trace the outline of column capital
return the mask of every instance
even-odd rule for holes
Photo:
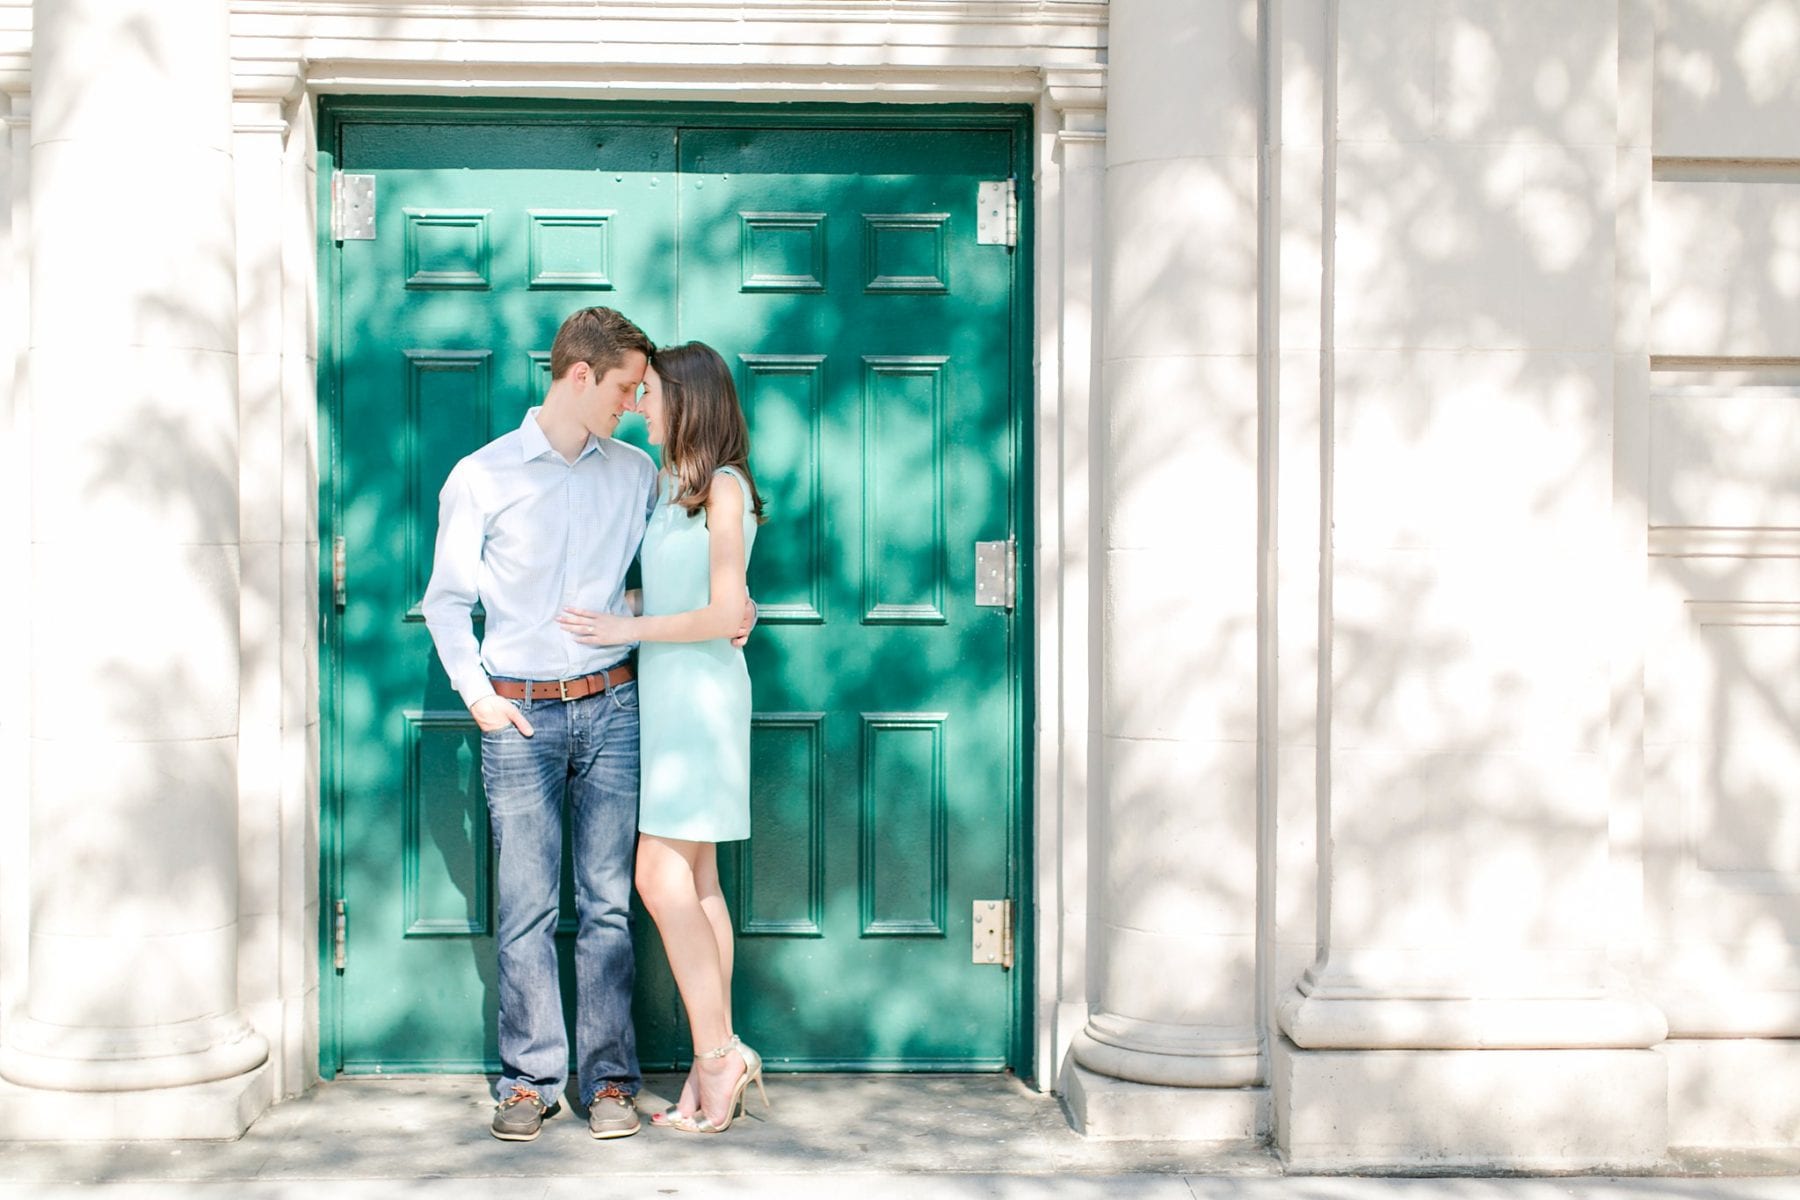
[[[1058,116],[1057,137],[1059,144],[1104,142],[1105,135],[1106,97],[1106,68],[1100,64],[1047,68],[1044,72],[1044,101]]]

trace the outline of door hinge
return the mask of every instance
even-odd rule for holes
[[[347,954],[347,919],[346,902],[342,899],[336,899],[334,906],[333,931],[333,968],[340,973],[345,970]]]
[[[1014,962],[1014,905],[1011,899],[996,900],[976,900],[973,905],[973,920],[972,959],[975,964],[996,965],[1009,970]]]
[[[975,605],[987,607],[1000,607],[1010,610],[1015,606],[1016,580],[1016,544],[1013,539],[1001,541],[976,542]]]
[[[1001,245],[1012,247],[1017,245],[1017,200],[1015,179],[1009,178],[1004,180],[980,182],[978,188],[977,243],[985,245]]]
[[[333,604],[337,610],[342,611],[347,605],[347,545],[345,536],[335,536],[332,541],[332,553],[331,564]]]
[[[371,174],[354,174],[337,171],[332,176],[330,224],[334,241],[375,239],[376,177]]]

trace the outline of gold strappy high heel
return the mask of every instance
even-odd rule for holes
[[[672,1115],[666,1112],[659,1123],[686,1133],[715,1134],[724,1132],[746,1109],[746,1091],[750,1082],[755,1081],[766,1111],[770,1108],[762,1078],[763,1066],[761,1056],[735,1036],[730,1041],[719,1047],[695,1056],[696,1060],[721,1058],[735,1048],[739,1050],[746,1068],[735,1084],[728,1104],[723,1122],[715,1124],[703,1111],[689,1117],[679,1114],[678,1106],[672,1106]]]

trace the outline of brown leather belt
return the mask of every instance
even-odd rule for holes
[[[490,681],[496,693],[505,699],[526,701],[539,700],[572,701],[604,692],[633,680],[636,675],[631,662],[625,662],[607,670],[580,677],[550,681],[515,681],[496,679]]]

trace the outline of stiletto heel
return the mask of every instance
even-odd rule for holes
[[[755,1083],[766,1112],[772,1111],[766,1093],[763,1080],[763,1061],[760,1055],[746,1044],[739,1042],[739,1048],[746,1061],[746,1077]]]

